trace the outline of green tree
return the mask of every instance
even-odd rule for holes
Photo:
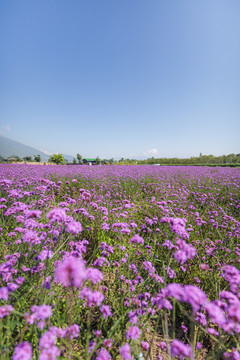
[[[31,156],[30,156],[23,157],[23,160],[29,162],[33,161],[32,160],[32,157]]]
[[[101,162],[100,158],[97,156],[96,161],[96,165],[99,165]]]
[[[78,163],[81,164],[83,163],[82,158],[82,157],[78,152],[76,156],[77,157]]]
[[[60,164],[64,164],[64,158],[63,154],[55,154],[51,156],[50,155],[49,161],[57,164],[60,165]]]
[[[77,163],[77,162],[76,158],[73,158],[73,164],[76,165]]]
[[[109,160],[109,164],[113,164],[114,163],[114,159],[112,158]]]
[[[41,157],[38,153],[38,155],[34,155],[34,161],[37,162],[41,162]]]

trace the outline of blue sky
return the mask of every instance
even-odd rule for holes
[[[116,157],[181,157],[196,156],[200,153],[218,155],[240,152],[240,0],[150,0],[72,0],[2,1],[0,3],[0,41],[1,45],[0,68],[0,131],[2,135],[49,153],[80,154],[84,156]]]

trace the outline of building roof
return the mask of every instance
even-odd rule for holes
[[[94,158],[84,158],[83,160],[89,161],[90,162],[95,161],[98,159]],[[103,161],[101,159],[98,160]]]

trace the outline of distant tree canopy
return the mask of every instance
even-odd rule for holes
[[[82,158],[82,157],[78,152],[76,156],[77,157],[78,163],[81,164],[83,163]]]
[[[32,157],[31,156],[30,156],[23,157],[23,160],[29,162],[33,161],[32,160]]]
[[[59,165],[60,164],[64,164],[64,158],[63,154],[55,154],[51,156],[50,155],[49,161]]]
[[[41,157],[38,153],[38,155],[34,155],[34,161],[37,162],[41,162]]]
[[[199,157],[193,157],[180,159],[178,158],[152,158],[154,157],[144,160],[138,160],[139,165],[143,164],[147,164],[151,165],[155,164],[168,165],[230,165],[239,164],[240,166],[240,154],[232,154],[219,156],[209,155],[202,155],[202,153],[201,152]],[[124,162],[126,161],[125,159]]]
[[[97,156],[96,161],[96,165],[99,165],[101,162],[100,158],[98,157],[100,156]]]

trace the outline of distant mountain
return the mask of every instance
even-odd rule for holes
[[[25,145],[21,143],[7,138],[0,135],[0,155],[4,158],[6,158],[10,156],[15,155],[21,158],[28,156],[31,156],[33,160],[34,159],[34,155],[38,155],[38,153],[41,157],[41,160],[44,162],[48,161],[49,157],[49,155],[47,155],[43,152],[32,147]],[[64,158],[68,160],[68,161],[72,161],[73,160],[73,156],[68,155],[64,155]]]

